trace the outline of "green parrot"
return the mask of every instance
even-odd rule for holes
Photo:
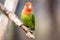
[[[21,20],[24,25],[32,30],[35,30],[35,19],[32,9],[32,3],[31,2],[27,2],[24,7],[21,13]]]

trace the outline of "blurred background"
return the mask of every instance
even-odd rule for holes
[[[35,28],[35,33],[34,31],[35,35],[35,39],[29,39],[29,38],[25,36],[25,32],[22,30],[20,29],[22,28],[18,28],[14,23],[15,22],[13,22],[9,19],[3,14],[0,15],[0,40],[60,40],[60,0],[0,0],[0,4],[1,3],[8,9],[13,12],[19,17],[22,10],[26,2],[30,1],[31,2],[32,2],[34,14],[35,16],[35,23],[36,21]],[[3,24],[4,26],[2,26]],[[5,24],[6,24],[7,25],[5,25]]]

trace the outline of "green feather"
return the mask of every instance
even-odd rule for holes
[[[32,13],[29,15],[23,15],[26,13],[21,13],[21,20],[24,25],[28,27],[32,30],[36,29],[35,28],[35,21],[34,14]]]

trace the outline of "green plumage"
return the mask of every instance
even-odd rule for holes
[[[26,14],[22,12],[21,15],[21,20],[25,26],[29,27],[32,31],[33,30],[35,29],[35,21],[34,14],[32,12],[30,15],[26,15]]]

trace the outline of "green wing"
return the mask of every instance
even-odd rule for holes
[[[29,20],[31,21],[27,21],[30,23],[28,24],[32,31],[33,30],[35,29],[35,18],[33,13],[30,13],[32,14],[28,17],[31,18]]]
[[[35,28],[35,18],[33,13],[32,12],[31,19],[32,23]]]
[[[28,16],[26,16],[22,14],[21,16],[21,20],[25,26],[27,26],[33,30],[35,29],[35,19],[33,14],[32,14]]]

